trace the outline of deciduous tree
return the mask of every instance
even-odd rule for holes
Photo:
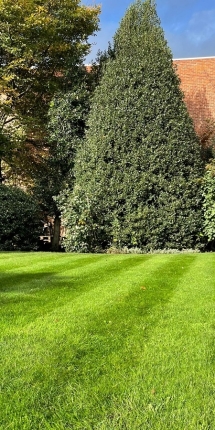
[[[48,107],[52,97],[57,91],[71,89],[75,82],[84,58],[89,50],[88,36],[94,33],[98,28],[98,21],[99,7],[84,6],[79,0],[66,0],[62,1],[56,0],[0,0],[0,85],[2,121],[0,127],[2,131],[1,136],[7,135],[8,125],[19,123],[25,135],[25,150],[16,152],[21,164],[27,158],[23,167],[31,173],[36,161],[36,169],[38,153],[42,158],[46,134],[44,126],[46,124]],[[0,143],[1,157],[6,157],[5,140],[3,137]]]

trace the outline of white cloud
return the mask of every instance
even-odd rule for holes
[[[174,58],[200,57],[215,56],[214,42],[214,38],[209,39],[197,45],[197,44],[193,42],[185,36],[171,33],[172,34],[167,34],[167,36],[168,44],[171,49]]]
[[[213,9],[193,14],[192,18],[191,18],[185,31],[183,32],[174,32],[166,31],[166,38],[173,53],[173,58],[204,56],[215,56],[215,9]]]
[[[174,57],[175,58],[209,56],[215,56],[215,11],[214,6],[209,10],[202,10],[192,14],[192,10],[199,5],[202,0],[198,1],[194,0],[158,0],[158,15],[161,11],[162,19],[161,24],[165,31],[165,35]],[[96,56],[99,49],[103,51],[108,48],[108,41],[111,42],[114,34],[120,23],[115,20],[116,15],[111,8],[112,15],[112,19],[105,19],[101,17],[100,30],[95,37],[90,38],[90,43],[93,43],[91,52],[86,59],[86,63],[90,63]],[[118,9],[121,0],[111,0],[111,3]],[[207,7],[212,0],[207,0]],[[107,3],[104,2],[104,7],[107,7]]]
[[[213,38],[214,42],[214,46],[215,44],[215,9],[211,9],[213,10],[207,10],[200,13],[195,13],[189,23],[189,24],[186,34],[187,32],[187,37],[197,45],[202,43]]]

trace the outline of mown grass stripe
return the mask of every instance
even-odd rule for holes
[[[213,254],[185,255],[115,256],[88,256],[92,264],[75,267],[76,263],[83,256],[65,255],[65,279],[62,270],[62,264],[58,266],[59,272],[50,277],[51,286],[43,284],[39,288],[33,283],[32,292],[27,291],[25,282],[10,292],[1,293],[5,301],[23,289],[23,296],[30,300],[21,299],[17,307],[9,302],[4,305],[6,310],[0,327],[2,336],[0,358],[2,371],[0,406],[0,424],[3,428],[20,429],[93,429],[98,430],[139,429],[172,430],[211,429],[215,427],[215,419],[213,411],[214,395],[214,293],[215,266]],[[35,269],[29,264],[29,274],[34,274]],[[36,269],[41,270],[45,261],[41,259],[41,264]]]

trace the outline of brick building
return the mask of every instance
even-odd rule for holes
[[[194,122],[196,131],[201,137],[204,132],[206,123],[209,119],[215,121],[215,57],[204,57],[200,58],[194,58],[174,59],[173,62],[176,67],[176,70],[180,78],[182,91],[184,92],[186,104],[191,117],[192,117]]]

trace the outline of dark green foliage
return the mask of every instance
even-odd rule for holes
[[[75,88],[67,93],[63,93],[56,96],[51,103],[49,111],[49,121],[48,126],[49,132],[50,154],[48,161],[50,165],[51,175],[54,179],[55,187],[60,178],[60,183],[65,179],[70,182],[73,182],[73,175],[74,159],[76,151],[82,142],[85,133],[86,121],[89,110],[90,99],[90,94],[86,87],[83,83],[79,82],[79,86]]]
[[[202,172],[199,143],[183,100],[178,78],[173,67],[171,52],[167,46],[156,11],[155,2],[148,0],[144,2],[137,0],[128,10],[114,38],[114,55],[107,62],[100,84],[95,91],[88,124],[89,128],[84,146],[79,151],[76,162],[76,183],[74,192],[70,194],[64,207],[64,216],[67,226],[68,233],[67,250],[78,249],[93,250],[110,246],[137,246],[145,249],[180,248],[191,248],[198,246],[201,226],[201,198],[200,179]],[[76,243],[74,248],[74,234]]]
[[[111,60],[115,58],[115,50],[114,45],[113,47],[109,41],[107,50],[102,51],[100,50],[98,51],[97,56],[95,60],[90,67],[91,67],[88,80],[92,90],[98,85],[99,85],[101,78],[103,75],[105,70],[106,64],[107,64],[109,60]]]
[[[214,160],[211,160],[211,163],[206,166],[206,169],[203,182],[203,198],[204,196],[203,205],[204,215],[203,230],[204,236],[208,249],[215,250],[215,164]]]
[[[38,206],[32,198],[19,188],[2,185],[0,187],[0,250],[32,250],[37,248],[40,223]]]
[[[39,201],[42,209],[45,214],[59,220],[60,212],[55,200],[59,193],[64,189],[67,183],[72,189],[74,181],[74,161],[77,148],[81,145],[85,133],[86,123],[86,119],[88,114],[90,101],[90,93],[86,85],[82,82],[80,77],[79,87],[77,86],[71,91],[64,93],[59,93],[52,101],[50,107],[48,116],[49,120],[48,124],[49,146],[48,156],[43,161],[43,169],[40,176],[36,177],[34,191],[36,197]],[[55,250],[58,250],[59,238],[60,230],[56,231],[54,222],[54,237],[57,236],[56,241]]]
[[[48,156],[43,161],[43,168],[44,174],[36,179],[36,185],[35,189],[40,195],[44,208],[49,209],[50,215],[54,214],[56,206],[52,197],[58,195],[60,191],[64,188],[66,183],[73,184],[74,180],[74,174],[73,170],[76,151],[83,139],[85,132],[86,120],[89,109],[89,93],[85,86],[81,85],[80,87],[66,93],[59,93],[52,101],[50,106],[48,118],[49,120],[48,125],[49,145]]]

